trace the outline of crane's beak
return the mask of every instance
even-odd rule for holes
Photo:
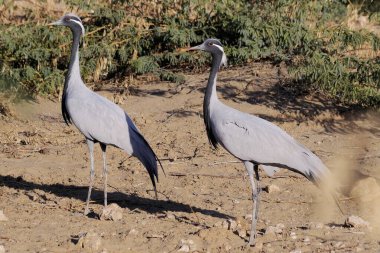
[[[48,26],[59,25],[63,25],[62,20],[59,20],[48,24]]]
[[[199,46],[195,46],[187,49],[187,51],[202,50],[203,50],[202,45],[197,45]]]

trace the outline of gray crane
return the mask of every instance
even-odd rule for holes
[[[89,89],[84,83],[81,77],[79,62],[79,51],[80,37],[85,35],[85,30],[80,18],[73,14],[66,14],[59,20],[51,24],[67,26],[71,29],[73,36],[70,61],[64,84],[61,107],[63,117],[67,125],[73,123],[85,137],[88,147],[90,155],[90,180],[88,193],[86,202],[85,215],[89,214],[89,202],[94,179],[94,159],[93,152],[95,143],[99,143],[102,151],[103,161],[104,191],[104,206],[107,207],[107,178],[106,149],[107,145],[115,146],[138,158],[147,170],[154,188],[156,198],[157,200],[156,179],[158,182],[157,161],[161,164],[158,158],[146,140],[124,110],[112,102]]]
[[[217,98],[216,85],[217,74],[221,65],[227,63],[227,61],[222,45],[218,39],[207,39],[200,45],[187,49],[190,50],[201,50],[211,53],[212,57],[212,63],[211,72],[208,81],[203,104],[203,116],[208,138],[211,145],[216,149],[219,144],[234,156],[243,162],[248,173],[252,190],[253,205],[251,231],[248,245],[255,245],[256,225],[258,218],[260,188],[259,187],[259,179],[258,166],[261,165],[263,169],[267,174],[271,175],[280,168],[285,168],[301,174],[317,185],[329,176],[330,171],[317,156],[308,149],[299,143],[279,127],[261,118],[239,111],[224,104]]]

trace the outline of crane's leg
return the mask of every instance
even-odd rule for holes
[[[94,143],[92,140],[86,139],[90,155],[90,180],[88,192],[86,203],[85,212],[84,210],[84,215],[87,215],[89,212],[89,203],[92,189],[93,185],[95,172],[94,169],[94,157],[93,153],[94,147]]]
[[[107,173],[108,173],[106,161],[106,145],[104,144],[100,144],[102,150],[103,160],[103,168],[104,186],[104,207],[107,207]]]
[[[258,179],[259,181],[258,172],[258,165],[252,163],[245,160],[244,164],[248,173],[252,190],[253,207],[252,212],[252,216],[251,231],[249,240],[248,245],[255,245],[256,230],[256,226],[258,218],[259,202],[259,197],[260,191],[259,184]]]

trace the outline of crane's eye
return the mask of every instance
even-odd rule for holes
[[[209,42],[208,45],[211,46],[214,44],[211,42]]]

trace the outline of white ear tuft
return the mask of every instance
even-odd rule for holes
[[[224,52],[223,53],[222,59],[220,67],[224,65],[226,68],[227,66],[227,58]]]
[[[82,23],[79,21],[72,19],[70,20],[78,24],[81,28],[82,32],[82,33],[83,38],[85,34],[85,29]]]
[[[215,46],[221,51],[223,55],[222,54],[222,58],[220,66],[221,67],[222,65],[227,66],[227,58],[224,52],[224,51],[223,47],[219,46],[220,45],[213,44],[213,46]]]

